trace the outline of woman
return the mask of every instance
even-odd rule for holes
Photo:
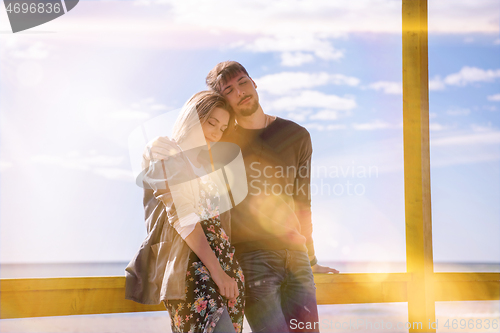
[[[219,214],[220,197],[215,173],[211,173],[210,167],[204,167],[200,157],[212,143],[219,141],[232,119],[229,107],[221,96],[212,92],[204,91],[194,95],[184,106],[175,124],[172,138],[178,144],[180,153],[150,164],[143,174],[145,193],[144,201],[148,236],[136,256],[127,267],[126,298],[145,304],[157,304],[162,300],[170,313],[173,332],[241,332],[243,321],[243,274],[234,256],[234,249],[229,242],[229,211]]]

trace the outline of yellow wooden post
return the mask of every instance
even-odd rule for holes
[[[429,132],[428,66],[427,15],[427,0],[403,0],[402,4],[403,42],[403,111],[404,157],[405,205],[406,232],[406,249],[407,271],[411,276],[407,289],[408,307],[408,320],[411,325],[410,332],[436,332],[429,324],[435,322],[435,304],[433,280],[433,266],[430,177]]]

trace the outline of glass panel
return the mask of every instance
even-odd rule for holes
[[[57,33],[28,33],[20,35],[1,34],[1,93],[1,188],[0,263],[119,263],[131,260],[146,235],[142,205],[142,190],[136,186],[129,162],[128,137],[133,130],[148,120],[182,106],[193,93],[205,89],[205,75],[220,60],[233,59],[243,63],[257,84],[261,105],[266,113],[295,121],[310,132],[314,149],[312,201],[315,245],[320,263],[337,262],[358,262],[357,268],[346,267],[344,271],[403,271],[405,258],[402,156],[401,35],[401,6],[399,2],[304,2],[276,7],[273,1],[256,6],[248,1],[227,9],[225,19],[212,19],[221,15],[217,5],[185,6],[181,0],[166,6],[159,1],[146,6],[137,6],[137,2],[90,2],[84,6],[77,6],[58,20]],[[74,24],[87,21],[89,13],[120,12],[112,17],[101,15],[92,18],[92,24]],[[41,276],[48,275],[44,267]]]
[[[499,92],[500,70],[498,24],[500,13],[497,2],[472,2],[460,4],[454,1],[429,1],[429,45],[431,172],[434,258],[436,271],[471,271],[463,265],[472,264],[480,271],[497,271],[500,264],[500,205],[500,116]],[[449,263],[444,266],[437,263]]]

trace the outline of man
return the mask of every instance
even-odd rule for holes
[[[248,194],[244,200],[231,210],[232,245],[236,248],[236,256],[244,272],[246,301],[245,313],[253,332],[290,332],[294,331],[319,332],[318,316],[313,273],[338,273],[337,270],[318,265],[314,252],[312,233],[310,189],[310,170],[312,150],[310,135],[306,129],[291,121],[265,114],[260,104],[256,85],[242,65],[231,60],[217,64],[207,75],[206,82],[208,87],[224,96],[235,113],[235,124],[225,131],[222,141],[237,143],[241,148],[247,174]],[[157,140],[152,145],[151,152],[160,152],[169,146],[162,146],[163,140]],[[298,331],[297,327],[305,328]]]

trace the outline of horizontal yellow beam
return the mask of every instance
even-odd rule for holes
[[[434,273],[435,297],[435,301],[464,301],[487,300],[496,300],[500,299],[500,273]]]
[[[384,303],[389,302],[407,302],[407,287],[406,283],[396,282],[384,282],[382,283],[340,283],[333,285],[317,285],[317,301],[318,305],[335,304]]]
[[[36,291],[4,292],[0,293],[0,303],[1,301],[0,315],[0,319],[15,318],[76,315],[133,312],[165,310],[164,305],[146,306],[124,299],[124,288],[122,289],[96,289],[52,290]]]
[[[374,303],[395,302],[403,302],[407,300],[406,291],[406,284],[412,277],[406,273],[359,273],[357,274],[315,274],[315,280],[317,291],[317,301],[319,305],[330,304]]]
[[[81,277],[75,278],[2,279],[0,281],[0,319],[52,316],[153,311],[160,311],[164,309],[163,305],[143,305],[124,299],[125,287],[125,277]],[[407,283],[412,280],[412,275],[407,273],[362,273],[358,274],[315,274],[318,304],[382,303],[387,302],[407,302]],[[435,273],[434,277],[436,293],[436,301],[490,300],[500,299],[500,273]]]
[[[34,291],[57,290],[89,289],[123,289],[125,286],[125,277],[70,277],[68,278],[32,278],[10,279],[0,279],[1,282],[0,287],[1,292],[16,291]]]
[[[468,281],[500,281],[500,273],[479,273],[472,272],[468,273],[434,273],[434,282],[440,282],[461,281],[463,282]]]

